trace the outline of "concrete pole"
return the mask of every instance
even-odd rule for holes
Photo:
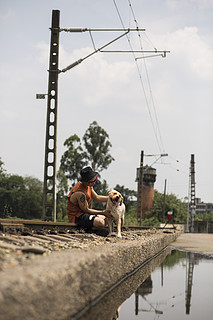
[[[44,177],[43,200],[43,207],[42,220],[52,220],[52,217],[56,222],[56,167],[57,145],[57,117],[58,95],[58,64],[59,42],[59,34],[60,30],[59,26],[60,22],[60,10],[53,10],[52,13],[51,40],[50,49],[49,70],[48,95],[47,108],[46,131],[45,155],[44,170]]]

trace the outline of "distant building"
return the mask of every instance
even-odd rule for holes
[[[200,214],[213,212],[213,203],[207,203],[201,202],[201,199],[200,198],[196,198],[195,200],[196,210],[196,214]]]

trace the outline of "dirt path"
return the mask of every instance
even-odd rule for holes
[[[213,234],[209,234],[205,233],[206,234],[196,233],[184,233],[174,242],[170,244],[173,246],[183,248],[190,251],[194,251],[209,254],[213,254]]]

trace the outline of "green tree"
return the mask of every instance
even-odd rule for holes
[[[60,177],[63,171],[64,175],[65,173],[66,178],[70,181],[72,186],[78,181],[80,171],[88,162],[86,155],[81,145],[81,140],[76,134],[72,136],[65,140],[64,145],[67,149],[64,153],[61,158],[60,167],[60,172],[61,170]]]
[[[57,173],[57,188],[59,197],[61,197],[65,194],[67,194],[68,190],[68,181],[67,177],[61,167],[60,167]]]
[[[197,221],[213,221],[213,212],[206,212],[202,213],[196,214],[195,219]]]
[[[1,156],[0,159],[0,176],[5,175],[6,171],[3,167],[4,166],[4,162],[1,160]]]
[[[83,149],[80,138],[76,134],[70,137],[64,142],[64,146],[67,148],[61,158],[59,173],[58,178],[58,189],[60,193],[60,197],[65,191],[66,193],[65,187],[62,187],[62,182],[66,184],[67,183],[73,187],[79,179],[79,174],[81,169],[87,165],[90,165],[94,171],[100,172],[104,169],[107,169],[110,163],[115,159],[109,154],[109,150],[111,146],[107,132],[102,128],[95,121],[90,124],[83,137],[84,147]],[[105,193],[107,184],[106,181],[101,182],[99,179],[94,189],[97,193],[102,194],[103,190]],[[65,182],[64,176],[66,177],[67,181]]]
[[[127,211],[125,212],[124,225],[135,226],[139,225],[138,220],[137,222],[136,209],[136,201],[131,208]]]
[[[20,195],[21,201],[21,205],[20,209],[22,210],[22,213],[19,211],[20,218],[23,214],[27,219],[40,219],[41,217],[42,209],[43,189],[43,183],[38,179],[34,177],[28,176],[23,178],[24,185],[24,189],[22,194]]]
[[[23,178],[19,176],[15,175],[2,175],[0,179],[0,209],[1,217],[4,218],[11,216],[15,216],[18,210],[17,208],[19,208],[21,204],[21,195],[24,189],[24,187]]]
[[[179,199],[173,194],[170,194],[165,196],[165,224],[167,221],[167,214],[168,210],[173,212],[174,222],[177,223],[184,223],[186,222],[187,214],[187,203],[183,202]],[[142,221],[142,226],[152,227],[156,227],[160,225],[158,224],[163,221],[163,212],[164,198],[164,194],[161,193],[156,190],[154,192],[154,204],[152,209],[148,212],[146,212],[146,216],[144,221]],[[128,225],[137,225],[139,224],[136,217],[136,201],[133,201],[133,202],[129,210],[127,211],[125,220],[126,220],[125,224]]]
[[[66,196],[68,193],[68,180],[65,174],[61,168],[60,168],[58,172],[57,173],[57,200],[56,202],[57,206],[56,211],[57,209],[57,220],[59,221],[63,221],[67,215],[67,196]]]
[[[95,184],[94,187],[94,189],[97,194],[106,195],[107,195],[108,188],[108,184],[107,184],[106,180],[100,181],[102,180],[98,179]],[[92,208],[95,209],[100,210],[104,210],[106,206],[106,203],[98,203],[94,201],[92,201]]]
[[[167,222],[167,212],[172,210],[173,214],[173,221],[176,223],[182,223],[186,222],[187,212],[187,203],[183,202],[179,199],[173,194],[169,194],[165,196],[165,222]],[[154,192],[154,203],[153,208],[151,211],[146,213],[146,218],[156,217],[159,221],[163,222],[163,214],[164,198],[164,194],[161,193],[156,190]]]
[[[32,177],[28,177],[24,178],[20,176],[16,175],[11,175],[8,174],[4,175],[0,175],[0,215],[3,219],[11,216],[16,217],[28,219],[41,218],[42,206],[42,182],[37,179]]]
[[[97,122],[93,121],[90,125],[88,129],[86,131],[83,137],[83,139],[86,151],[86,155],[88,162],[92,164],[91,165],[92,169],[95,171],[101,172],[102,170],[107,169],[109,165],[114,159],[110,154],[109,151],[110,147],[112,146],[109,140],[108,141],[109,136],[105,130],[99,126]]]

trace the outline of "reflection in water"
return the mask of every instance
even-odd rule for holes
[[[163,251],[163,252],[146,264],[140,269],[138,271],[127,278],[118,286],[112,290],[93,306],[87,310],[83,310],[83,315],[79,318],[79,314],[74,317],[67,318],[71,320],[73,319],[76,320],[80,319],[81,320],[109,320],[120,319],[120,313],[122,309],[122,305],[124,301],[130,297],[152,272],[153,270],[163,262],[165,258],[172,250],[170,247]],[[132,318],[126,318],[129,320]]]
[[[140,286],[136,291],[135,294],[135,314],[138,315],[139,311],[139,305],[138,303],[139,299],[139,295],[141,295],[144,301],[149,305],[149,309],[141,309],[140,311],[148,312],[151,311],[155,312],[157,314],[163,314],[163,312],[162,311],[157,309],[152,303],[148,301],[145,296],[152,293],[152,280],[150,275]]]
[[[187,264],[186,273],[186,314],[190,314],[190,309],[192,286],[193,274],[195,259],[194,253],[188,252],[190,253],[186,253],[186,260]]]
[[[209,257],[194,253],[174,250],[167,248],[166,250],[120,284],[106,295],[92,307],[85,312],[81,317],[71,318],[69,319],[94,320],[109,320],[120,319],[118,320],[151,319],[183,319],[192,320],[201,319],[203,320],[212,319],[213,307],[212,299],[213,293],[213,257]]]
[[[213,291],[213,257],[206,256],[190,252],[183,252],[175,250],[168,255],[163,263],[141,284],[133,295],[122,304],[119,319],[123,320],[146,319],[146,320],[153,319],[194,319],[192,320],[200,319],[204,320],[212,319],[213,307],[212,301]],[[133,303],[135,306],[135,310],[133,310]]]

